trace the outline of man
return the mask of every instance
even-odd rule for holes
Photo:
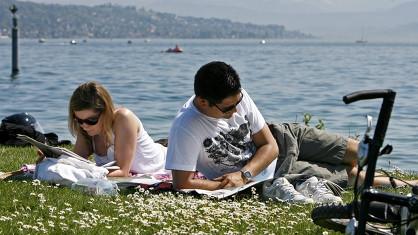
[[[274,125],[275,139],[259,110],[247,92],[241,88],[240,77],[232,67],[224,62],[215,61],[202,66],[195,75],[194,87],[195,95],[190,98],[181,109],[174,120],[170,131],[166,165],[166,169],[172,170],[174,187],[178,189],[186,189],[190,188],[212,190],[240,186],[258,177],[272,175],[276,169],[276,179],[272,186],[266,190],[267,197],[279,197],[283,199],[306,202],[306,198],[315,194],[317,201],[324,198],[332,202],[340,202],[341,198],[335,197],[315,176],[296,186],[297,192],[282,175],[291,171],[295,161],[316,162],[341,166],[345,169],[345,175],[351,178],[357,174],[356,159],[358,141],[304,126],[288,124]],[[201,172],[207,179],[202,179],[194,176],[196,171]],[[280,164],[276,167],[278,155]]]
[[[212,62],[200,69],[197,73],[195,79],[195,94],[182,108],[173,123],[169,137],[169,158],[166,163],[166,169],[173,169],[173,183],[175,188],[194,188],[212,190],[223,188],[239,186],[246,184],[252,176],[255,176],[273,164],[270,168],[274,170],[275,163],[278,153],[278,147],[261,114],[249,96],[241,87],[239,76],[232,67],[220,62]],[[194,178],[195,170],[203,173],[209,180]]]

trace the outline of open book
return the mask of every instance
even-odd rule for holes
[[[26,135],[17,134],[17,138],[21,140],[25,141],[31,144],[41,150],[45,157],[53,158],[57,158],[62,155],[66,155],[88,163],[95,164],[94,162],[88,160],[69,150],[65,148],[52,146],[42,143]]]

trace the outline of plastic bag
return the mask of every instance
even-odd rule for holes
[[[105,179],[109,171],[103,167],[96,166],[94,165],[77,159],[66,155],[62,155],[57,158],[46,158],[36,165],[35,171],[34,178],[39,180],[62,185],[70,187],[73,183],[85,178],[96,179]]]
[[[111,181],[103,179],[97,179],[85,178],[73,183],[71,187],[71,189],[92,195],[111,196],[117,195],[118,193],[118,187],[116,183],[116,182]]]

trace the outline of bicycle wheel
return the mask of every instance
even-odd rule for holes
[[[332,204],[328,205],[324,205],[314,208],[311,214],[314,223],[322,227],[336,231],[344,233],[347,225],[352,217],[351,213],[352,209],[352,205],[335,205]],[[368,223],[366,226],[366,234],[377,234],[388,235],[392,234],[390,227],[383,227]],[[378,218],[387,218],[387,213],[383,215],[382,213],[384,204],[376,204],[372,203],[369,210],[373,217]],[[368,219],[372,221],[377,221],[372,218]]]

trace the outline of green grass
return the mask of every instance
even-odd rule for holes
[[[282,203],[261,201],[256,194],[236,197],[224,200],[216,200],[171,192],[156,193],[140,190],[122,193],[118,196],[112,197],[86,195],[70,189],[29,180],[0,181],[0,234],[39,234],[43,233],[54,234],[338,234],[314,225],[309,215],[314,205],[291,205]],[[13,171],[19,169],[24,163],[34,163],[37,154],[33,148],[0,147],[0,172]],[[351,198],[351,192],[345,192],[344,199],[348,202]]]

